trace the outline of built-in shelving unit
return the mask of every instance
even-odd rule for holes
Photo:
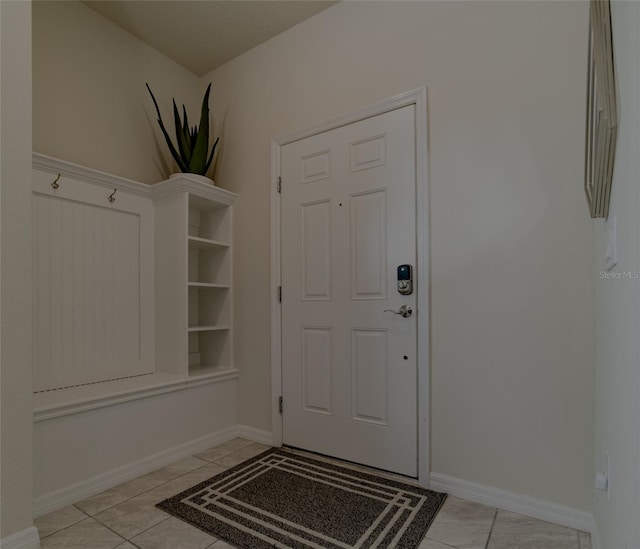
[[[156,259],[163,266],[156,271],[156,292],[166,297],[162,301],[166,309],[157,316],[157,362],[163,371],[183,370],[190,378],[218,375],[233,368],[232,343],[232,207],[236,195],[194,178],[188,174],[182,174],[155,186],[156,204]],[[167,293],[173,296],[166,300]]]
[[[32,181],[33,203],[33,292],[34,296],[33,395],[36,446],[43,456],[37,474],[39,478],[55,476],[82,481],[84,457],[92,454],[102,463],[104,448],[99,428],[92,435],[84,427],[86,421],[97,421],[108,430],[117,430],[126,416],[129,436],[137,450],[157,452],[157,439],[148,428],[147,417],[156,417],[165,424],[167,439],[177,443],[235,426],[238,370],[233,361],[233,266],[232,212],[235,195],[187,173],[155,185],[147,185],[36,153],[34,153]],[[77,460],[71,459],[56,441],[60,439],[82,441]],[[116,459],[106,470],[121,466]],[[61,500],[55,491],[55,505]]]

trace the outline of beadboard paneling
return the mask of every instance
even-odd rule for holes
[[[38,391],[153,372],[153,361],[145,337],[144,317],[153,319],[152,303],[145,303],[146,285],[153,287],[153,275],[145,272],[146,263],[142,261],[143,250],[150,245],[143,240],[153,236],[145,227],[154,220],[145,207],[137,207],[132,202],[144,200],[120,194],[114,203],[108,202],[104,189],[98,197],[91,195],[96,188],[86,183],[82,186],[61,180],[65,191],[33,192],[34,358],[34,390]]]

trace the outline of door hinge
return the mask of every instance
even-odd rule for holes
[[[277,192],[280,193],[282,192],[282,180],[281,176],[278,176],[277,181]]]
[[[283,398],[281,395],[278,400],[278,409],[280,414],[284,413],[283,412]]]
[[[278,286],[277,293],[278,298],[278,302],[282,303],[282,286]]]

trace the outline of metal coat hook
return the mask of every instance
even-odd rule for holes
[[[60,187],[59,186],[58,182],[61,177],[61,175],[62,174],[58,173],[57,177],[51,184],[52,188],[56,190]]]
[[[111,203],[115,202],[115,195],[117,191],[117,189],[114,189],[113,193],[108,196],[108,201]]]

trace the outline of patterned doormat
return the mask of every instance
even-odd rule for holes
[[[416,548],[445,500],[446,495],[319,460],[282,449],[271,449],[160,503],[157,507],[238,548],[333,548]]]

